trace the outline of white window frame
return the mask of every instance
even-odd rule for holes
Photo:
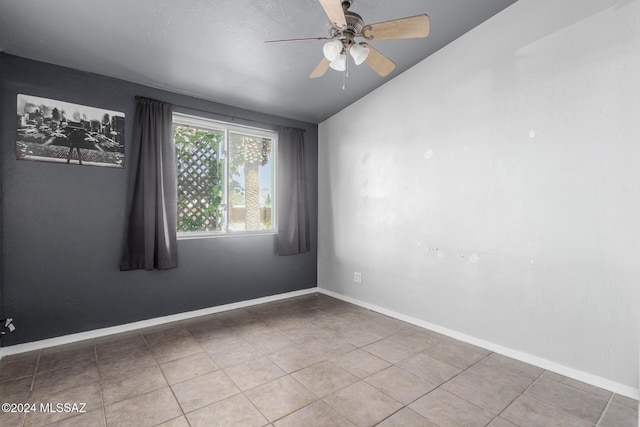
[[[180,240],[208,238],[228,236],[239,236],[273,234],[278,234],[277,221],[278,214],[277,207],[278,187],[277,182],[278,132],[266,129],[235,124],[223,121],[182,113],[173,112],[172,126],[181,125],[195,127],[224,133],[224,180],[225,184],[222,204],[224,208],[224,229],[219,231],[178,232],[176,237]],[[230,133],[234,132],[262,138],[269,138],[273,141],[271,155],[273,160],[272,195],[272,216],[273,220],[272,229],[268,230],[229,230],[229,197],[230,183],[228,166]]]

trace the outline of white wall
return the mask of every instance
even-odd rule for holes
[[[640,0],[522,0],[319,126],[319,287],[412,317],[549,362],[598,383],[637,393],[638,369],[640,239]],[[353,283],[353,271],[362,271],[363,284]],[[393,58],[393,44],[378,47]]]

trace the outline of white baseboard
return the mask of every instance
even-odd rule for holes
[[[450,337],[461,341],[481,347],[494,352],[565,376],[597,387],[611,391],[617,394],[638,400],[640,396],[640,389],[636,388],[568,367],[555,362],[493,343],[446,328],[409,316],[353,298],[318,287],[317,291],[324,294],[380,313]]]
[[[165,316],[145,320],[111,327],[104,328],[37,341],[5,347],[0,347],[0,360],[5,356],[33,351],[42,349],[110,335],[119,333],[132,331],[173,322],[185,320],[197,317],[256,305],[319,292],[317,287],[307,289],[233,303]]]

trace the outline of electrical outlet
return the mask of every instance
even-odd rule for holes
[[[354,282],[358,283],[362,283],[362,274],[359,272],[354,272],[353,278]]]

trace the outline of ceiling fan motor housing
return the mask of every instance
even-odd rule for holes
[[[354,37],[362,37],[362,31],[365,26],[364,21],[361,16],[351,11],[345,10],[345,17],[347,24],[346,28],[340,28],[331,23],[328,24],[328,30],[331,37],[343,40],[348,44],[354,43]]]

